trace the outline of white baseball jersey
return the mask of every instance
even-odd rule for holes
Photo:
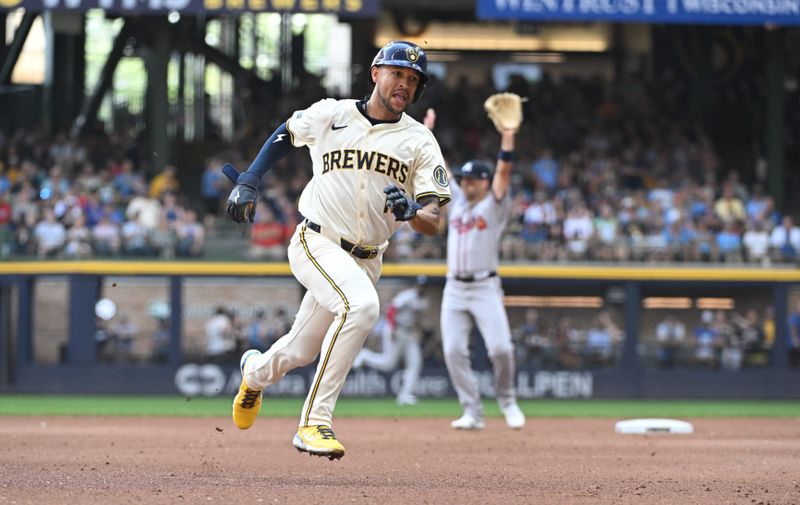
[[[304,110],[295,112],[286,123],[294,146],[308,146],[313,164],[313,177],[302,193],[299,202],[299,211],[305,217],[355,243],[367,245],[382,245],[401,225],[385,207],[384,186],[395,184],[416,200],[423,196],[437,195],[442,206],[451,199],[441,149],[430,131],[407,114],[403,114],[398,122],[372,125],[356,106],[357,100],[324,99]]]
[[[325,99],[294,115],[285,123],[294,146],[308,146],[313,165],[313,176],[301,195],[299,209],[303,216],[322,227],[319,233],[305,223],[299,224],[289,244],[287,255],[293,274],[307,290],[291,331],[274,343],[266,353],[250,357],[243,367],[244,378],[250,387],[263,389],[277,382],[290,370],[312,362],[319,357],[316,371],[300,417],[300,426],[331,425],[334,407],[351,366],[379,315],[379,299],[375,286],[380,274],[382,255],[358,260],[329,235],[333,234],[359,245],[382,246],[401,224],[386,207],[385,187],[391,184],[401,188],[414,199],[429,195],[438,197],[442,206],[450,197],[443,159],[437,142],[429,130],[403,113],[398,122],[373,124],[361,113],[355,100],[337,100]]]
[[[469,203],[458,185],[453,185],[452,190],[453,201],[449,209],[449,222],[447,260],[449,273],[457,276],[494,271],[498,268],[499,242],[511,211],[511,203],[510,190],[500,201],[496,200],[491,189],[484,199],[474,204]]]

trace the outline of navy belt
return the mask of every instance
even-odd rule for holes
[[[490,278],[497,276],[497,271],[490,271],[488,274],[479,276],[471,275],[455,275],[453,279],[463,282],[473,282],[478,280],[482,280]]]
[[[359,259],[373,259],[378,256],[381,247],[375,246],[364,246],[355,244],[343,238],[340,238],[340,245],[342,248],[353,256]],[[305,221],[306,227],[318,233],[321,233],[321,226],[307,219]]]

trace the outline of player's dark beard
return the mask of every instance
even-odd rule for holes
[[[380,92],[377,94],[382,104],[389,112],[398,116],[404,112],[411,105],[411,101],[409,99],[406,103],[406,106],[398,110],[394,108],[391,104],[392,91],[388,96],[383,96]]]

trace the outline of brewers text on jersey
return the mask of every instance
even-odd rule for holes
[[[378,173],[387,175],[393,178],[402,184],[406,182],[409,168],[408,165],[384,153],[373,151],[364,151],[357,149],[344,149],[342,150],[330,151],[322,155],[323,166],[322,175],[334,170],[350,170],[354,169],[363,170],[371,170]]]

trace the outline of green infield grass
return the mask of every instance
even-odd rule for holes
[[[561,400],[544,399],[520,401],[520,406],[528,417],[565,417],[608,418],[657,417],[681,418],[712,417],[800,417],[800,401],[667,400]],[[231,397],[207,397],[187,398],[175,396],[91,395],[0,395],[0,415],[30,416],[59,415],[82,416],[157,416],[222,417],[230,415]],[[457,417],[461,412],[456,399],[423,399],[415,406],[398,407],[390,398],[368,399],[341,398],[336,407],[336,417]],[[266,398],[261,411],[261,416],[292,417],[299,415],[303,402],[303,398]],[[501,415],[494,401],[485,401],[487,416],[493,417]]]

